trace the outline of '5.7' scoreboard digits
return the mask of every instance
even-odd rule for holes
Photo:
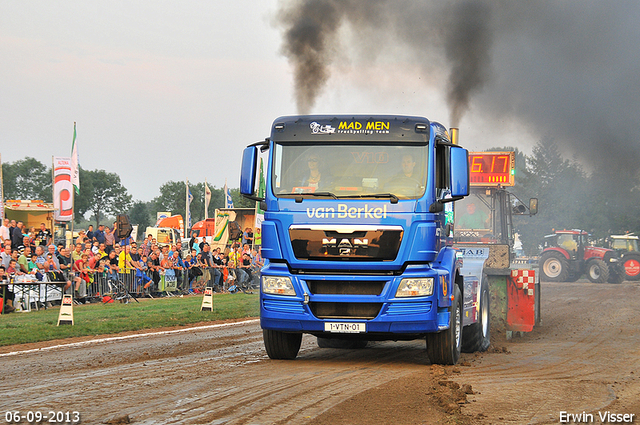
[[[470,186],[513,186],[515,181],[515,152],[469,152],[469,164]]]

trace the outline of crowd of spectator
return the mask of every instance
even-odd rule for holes
[[[68,293],[72,291],[79,302],[90,302],[113,288],[115,283],[121,284],[131,293],[143,296],[154,296],[172,294],[189,294],[202,292],[205,286],[211,286],[217,291],[234,291],[258,286],[263,261],[258,243],[259,231],[255,236],[250,228],[245,229],[241,240],[233,241],[226,248],[213,248],[205,241],[198,243],[192,239],[189,247],[183,247],[181,242],[171,245],[159,245],[151,233],[140,245],[130,238],[119,240],[115,229],[100,224],[96,231],[91,224],[86,232],[81,231],[71,247],[53,243],[52,235],[43,222],[39,230],[25,228],[22,222],[5,219],[0,228],[0,281],[6,281],[8,276],[31,275],[38,281],[65,283],[61,287]],[[5,287],[5,312],[14,311],[13,302],[15,295]],[[165,285],[170,279],[176,286]]]

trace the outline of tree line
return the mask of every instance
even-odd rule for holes
[[[156,211],[167,211],[186,217],[186,195],[185,182],[168,181],[160,187],[160,195],[150,201],[133,200],[117,174],[101,170],[85,170],[81,166],[79,170],[80,186],[80,193],[75,196],[74,207],[75,219],[77,223],[85,222],[87,214],[92,222],[106,224],[118,214],[128,214],[132,223],[137,224],[143,229],[156,223]],[[52,169],[34,158],[26,157],[24,159],[2,164],[4,199],[14,199],[41,200],[52,203]],[[190,190],[194,198],[190,206],[192,224],[204,219],[204,182],[190,184]],[[209,186],[212,194],[208,210],[208,217],[214,217],[215,209],[224,207],[224,189]],[[247,200],[240,195],[238,189],[230,189],[235,208],[251,208],[255,206],[255,202]]]
[[[593,164],[590,171],[574,159],[568,159],[563,156],[559,144],[552,138],[546,138],[534,145],[531,155],[525,155],[516,149],[504,148],[495,150],[516,150],[516,185],[510,190],[524,201],[534,197],[539,199],[539,213],[534,216],[514,216],[514,229],[521,235],[525,252],[530,255],[538,255],[545,236],[551,234],[553,230],[572,229],[586,230],[602,244],[605,238],[613,234],[635,233],[640,231],[640,189],[638,173],[630,175],[621,168],[613,168],[607,165],[605,160],[599,164]]]
[[[545,235],[551,234],[554,229],[580,229],[588,231],[596,238],[604,238],[609,235],[640,231],[640,189],[638,175],[621,175],[620,170],[596,165],[588,173],[578,161],[564,157],[559,146],[553,138],[548,137],[541,140],[533,147],[531,155],[525,154],[516,148],[504,147],[489,150],[514,150],[516,154],[516,185],[509,190],[526,203],[528,199],[534,197],[539,199],[539,213],[534,216],[514,216],[514,228],[521,236],[525,253],[532,255],[538,254]],[[168,211],[185,216],[185,182],[168,181],[160,187],[160,195],[150,201],[132,200],[117,174],[101,170],[85,170],[80,168],[80,194],[76,197],[75,206],[76,217],[79,222],[88,212],[96,223],[120,213],[127,213],[132,221],[143,228],[156,222],[156,211]],[[27,158],[3,165],[5,199],[41,199],[48,202],[52,201],[52,186],[51,169],[34,158]],[[192,224],[204,218],[204,182],[190,183],[190,189],[194,199],[191,204]],[[210,187],[212,194],[208,215],[212,218],[216,208],[224,207],[223,188]],[[254,207],[255,203],[240,196],[238,189],[230,189],[235,207]]]

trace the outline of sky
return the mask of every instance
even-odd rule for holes
[[[101,169],[116,173],[135,200],[148,201],[159,195],[159,187],[168,181],[208,182],[214,187],[238,187],[242,148],[269,135],[270,126],[276,117],[302,112],[334,114],[397,114],[418,115],[460,128],[460,144],[474,151],[497,146],[516,146],[527,154],[542,137],[554,137],[568,156],[592,165],[606,156],[632,167],[638,158],[637,128],[640,92],[640,4],[633,2],[564,1],[528,2],[454,0],[446,2],[327,0],[288,2],[275,0],[197,1],[2,1],[0,7],[0,154],[3,162],[12,162],[30,156],[50,165],[52,156],[69,156],[75,121],[80,165],[87,170]],[[307,78],[306,88],[315,87],[312,96],[301,103],[300,81],[307,71],[297,66],[300,54],[290,43],[304,38],[294,30],[322,25],[310,55],[324,71],[321,77]],[[469,82],[461,108],[453,112],[452,90],[457,81]]]

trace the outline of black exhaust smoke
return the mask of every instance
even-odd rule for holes
[[[288,57],[294,68],[295,92],[297,108],[299,113],[305,114],[309,113],[321,91],[325,86],[330,75],[329,68],[332,62],[332,57],[330,53],[335,46],[335,34],[342,20],[340,2],[328,0],[308,0],[294,3],[280,12],[280,23],[285,29],[282,49],[285,56]]]
[[[344,61],[361,61],[361,66],[384,63],[385,81],[406,77],[405,73],[394,74],[400,62],[419,66],[420,84],[442,90],[447,99],[450,116],[449,126],[459,126],[466,112],[472,107],[477,117],[495,128],[503,128],[512,124],[529,132],[534,140],[552,140],[560,147],[561,153],[596,168],[603,168],[637,178],[640,160],[640,143],[637,130],[640,105],[640,56],[635,54],[640,33],[640,3],[627,1],[610,3],[588,0],[576,4],[563,2],[517,2],[502,0],[452,0],[448,1],[380,0],[317,0],[282,1],[274,22],[284,33],[282,49],[294,68],[296,104],[300,113],[311,112],[318,97],[325,89],[333,70]],[[522,141],[514,140],[511,144],[521,146]]]
[[[450,66],[447,90],[447,98],[450,111],[450,125],[459,126],[463,114],[468,110],[471,96],[480,91],[490,76],[490,54],[492,43],[492,36],[489,26],[491,15],[491,8],[483,2],[473,0],[451,5],[451,23],[445,29],[444,50]]]
[[[423,62],[425,73],[431,72],[434,64],[431,60],[434,51],[443,48],[448,62],[449,81],[447,95],[450,107],[450,124],[458,125],[463,114],[468,109],[471,96],[482,88],[489,75],[491,36],[488,26],[492,9],[482,0],[465,0],[444,5],[401,1],[380,0],[376,1],[336,0],[307,0],[301,1],[283,2],[275,23],[284,29],[282,51],[294,67],[295,95],[298,113],[309,113],[325,87],[330,76],[331,65],[336,61],[342,42],[337,36],[342,25],[349,25],[355,35],[384,33],[383,44],[374,45],[369,39],[348,40],[349,45],[359,47],[374,58],[380,55],[394,55],[396,50],[409,46],[418,53],[417,60]],[[401,41],[394,46],[390,39]]]

